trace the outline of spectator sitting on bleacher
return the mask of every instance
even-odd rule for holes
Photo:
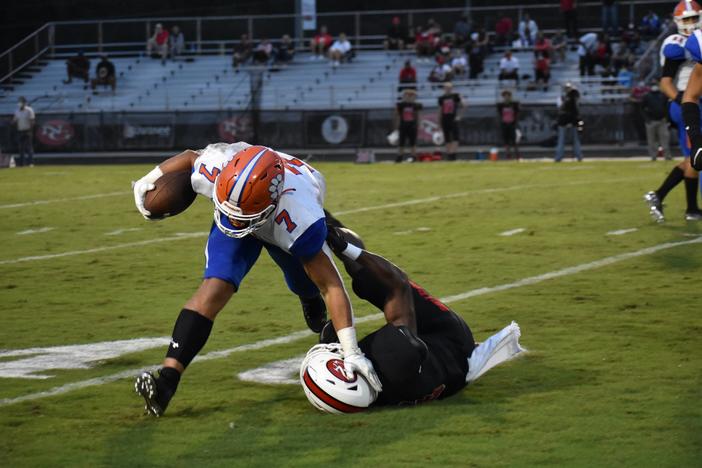
[[[528,13],[525,13],[522,20],[520,22],[518,27],[520,39],[523,46],[533,46],[535,42],[538,31],[538,27],[535,21],[531,19]]]
[[[468,64],[466,59],[464,55],[462,54],[460,49],[454,49],[450,63],[454,77],[463,77],[466,73],[468,68]]]
[[[628,89],[633,86],[634,76],[633,67],[631,64],[627,64],[627,66],[621,68],[617,74],[617,81],[619,85],[623,87]]]
[[[501,17],[501,19],[497,21],[495,28],[496,38],[496,44],[500,46],[507,44],[512,45],[513,26],[513,22],[511,18],[507,16]]]
[[[612,53],[612,49],[608,38],[606,34],[600,33],[598,36],[598,40],[596,45],[592,59],[593,66],[595,65],[599,65],[605,68],[609,67],[611,62]]]
[[[311,60],[321,60],[325,56],[327,51],[332,44],[333,40],[332,36],[328,33],[326,25],[322,25],[319,30],[318,34],[315,35],[311,41],[310,44],[312,55]]]
[[[511,50],[507,50],[504,55],[501,59],[499,63],[499,70],[498,81],[507,80],[515,80],[518,85],[519,81],[519,60],[515,57],[513,57]]]
[[[551,55],[552,45],[550,40],[544,36],[543,32],[539,31],[536,36],[536,39],[534,45],[534,52],[536,57],[540,54],[549,59]]]
[[[623,42],[621,42],[617,47],[616,53],[612,56],[612,64],[615,71],[618,72],[622,68],[624,68],[633,64],[635,60],[635,57],[629,48],[628,45]]]
[[[442,29],[440,25],[433,19],[435,18],[429,18],[427,22],[426,30],[433,34],[435,38],[440,38],[440,37],[442,33]]]
[[[397,16],[393,17],[386,38],[384,41],[384,50],[404,50],[405,44],[405,40],[408,34],[406,28],[401,23],[400,17]]]
[[[469,79],[477,79],[480,74],[484,71],[484,60],[485,52],[483,47],[481,47],[478,32],[471,33],[471,38],[466,46],[466,50],[468,55],[469,65]]]
[[[352,58],[353,54],[352,45],[345,35],[342,31],[336,41],[335,40],[329,49],[328,54],[333,66],[335,67],[339,66],[342,61],[347,61]]]
[[[436,65],[431,71],[427,80],[433,83],[442,83],[446,82],[451,81],[453,77],[452,69],[450,65],[446,63],[444,58],[441,56],[436,57]]]
[[[152,37],[147,41],[147,53],[150,57],[154,51],[161,59],[164,64],[168,54],[169,36],[169,32],[165,29],[163,27],[161,23],[157,23]]]
[[[542,52],[537,52],[534,64],[535,76],[535,84],[540,85],[543,91],[547,90],[550,77],[550,62],[548,57]]]
[[[102,55],[101,60],[96,67],[96,77],[91,80],[91,87],[93,91],[93,94],[96,94],[96,89],[98,85],[110,86],[114,94],[116,87],[116,73],[114,64],[110,61],[106,55]]]
[[[468,18],[464,15],[457,21],[454,27],[454,41],[455,47],[461,48],[465,46],[470,37],[471,30],[468,22]]]
[[[182,54],[185,50],[185,40],[183,32],[180,30],[179,26],[175,25],[171,28],[171,33],[169,37],[169,41],[170,55],[172,59]]]
[[[287,64],[293,60],[295,53],[295,49],[294,44],[289,35],[285,33],[282,37],[280,42],[275,50],[275,58],[276,62],[283,64]]]
[[[82,78],[87,85],[89,78],[90,60],[84,55],[83,51],[79,51],[77,55],[70,58],[66,61],[67,79],[63,81],[64,84],[68,84],[72,82],[72,77]]]
[[[265,65],[269,63],[272,59],[273,47],[272,43],[267,39],[263,38],[259,43],[253,50],[252,56],[254,64],[259,65]]]
[[[657,14],[650,9],[647,14],[643,17],[641,21],[640,32],[645,38],[650,39],[657,37],[660,32],[661,28],[661,23],[660,19]]]
[[[429,28],[424,29],[420,26],[416,27],[415,42],[415,49],[419,61],[429,62],[429,57],[433,56],[435,52],[438,40],[430,30]]]
[[[238,68],[241,64],[245,64],[250,58],[252,54],[253,47],[251,42],[249,39],[247,34],[242,34],[239,43],[234,46],[234,50],[232,58],[232,62],[234,67]]]
[[[640,35],[638,31],[633,23],[629,23],[628,28],[622,32],[621,37],[621,41],[630,49],[633,54],[637,54],[641,45],[641,39]]]
[[[400,72],[399,77],[399,83],[398,90],[401,91],[404,89],[416,89],[417,75],[416,69],[412,65],[410,60],[406,60],[403,67]]]
[[[551,39],[551,46],[553,53],[551,58],[553,63],[557,61],[564,62],[566,57],[567,47],[567,41],[565,36],[562,30],[558,30],[555,34]]]
[[[594,74],[594,61],[593,59],[596,47],[598,43],[598,35],[593,32],[582,35],[579,39],[579,44],[577,52],[579,57],[579,64],[580,76],[585,76],[586,74],[590,76]]]

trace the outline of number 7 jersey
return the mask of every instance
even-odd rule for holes
[[[296,257],[309,258],[321,250],[326,238],[326,226],[323,208],[325,193],[325,182],[321,173],[293,156],[276,151],[283,161],[285,169],[284,186],[274,213],[265,224],[255,231],[252,235],[266,243],[274,245]],[[243,141],[231,144],[219,143],[208,145],[205,149],[198,151],[199,157],[195,160],[191,177],[191,184],[195,192],[212,199],[215,186],[214,182],[227,163],[232,160],[235,154],[251,146]]]

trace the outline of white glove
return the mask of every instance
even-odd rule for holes
[[[357,372],[365,378],[371,386],[374,389],[378,392],[382,392],[382,385],[369,359],[357,348],[357,353],[351,354],[344,357],[344,366],[348,378],[352,381],[354,372]]]
[[[152,220],[150,217],[151,213],[145,209],[144,204],[145,196],[147,192],[155,188],[154,182],[164,174],[158,165],[156,167],[143,177],[137,181],[133,183],[133,189],[136,208],[143,216],[146,220]]]

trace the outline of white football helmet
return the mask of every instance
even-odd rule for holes
[[[702,17],[700,15],[702,9],[696,1],[692,0],[681,0],[676,6],[674,10],[673,17],[678,29],[679,34],[686,36],[690,36],[695,30],[700,29]]]
[[[368,408],[377,398],[377,393],[363,377],[356,372],[350,380],[346,374],[340,346],[337,342],[333,344],[320,344],[312,347],[301,364],[300,373],[300,380],[306,395],[311,404],[316,408],[323,412],[338,414],[361,412]]]

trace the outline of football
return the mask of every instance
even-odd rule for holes
[[[193,191],[189,171],[173,172],[164,174],[154,182],[155,188],[147,192],[144,201],[144,206],[151,214],[150,219],[160,219],[171,216],[174,216],[184,211],[192,204],[196,197],[196,193]]]

